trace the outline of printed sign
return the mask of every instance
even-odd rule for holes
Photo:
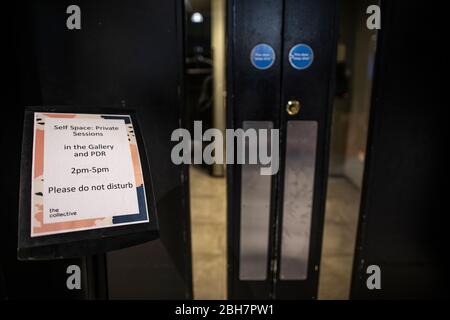
[[[250,55],[251,61],[251,62],[255,68],[262,70],[268,69],[269,68],[274,64],[275,60],[275,52],[273,48],[269,45],[265,44],[257,44],[252,50]]]
[[[313,62],[314,58],[314,53],[311,47],[305,44],[298,44],[293,47],[292,48],[289,53],[289,61],[292,67],[299,70],[303,70],[309,68]]]
[[[130,115],[67,114],[63,113],[35,113],[34,124],[32,177],[31,237],[148,222],[148,215],[144,183],[138,148]]]

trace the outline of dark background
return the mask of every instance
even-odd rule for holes
[[[88,297],[133,298],[188,298],[192,296],[190,255],[188,181],[186,167],[173,165],[170,159],[170,134],[180,125],[182,110],[182,51],[182,3],[176,0],[159,2],[136,0],[131,2],[117,1],[76,1],[81,8],[81,30],[67,30],[66,25],[66,9],[73,1],[20,1],[5,7],[5,46],[3,50],[6,54],[4,78],[7,83],[3,106],[2,143],[2,190],[3,207],[0,212],[1,270],[5,285],[0,284],[3,292],[8,298],[79,298]],[[139,246],[110,253],[105,256],[46,262],[17,262],[16,254],[20,151],[22,136],[23,110],[26,105],[76,105],[133,109],[137,111],[152,171],[162,239]],[[70,292],[65,287],[66,267],[73,263],[81,265],[87,286],[80,292]]]
[[[171,165],[169,136],[182,117],[182,52],[181,27],[182,3],[174,1],[157,2],[136,0],[132,3],[121,1],[77,1],[82,9],[82,31],[68,31],[65,26],[67,1],[19,1],[2,3],[3,100],[1,145],[2,155],[1,177],[3,206],[0,212],[0,298],[49,298],[130,297],[186,298],[192,297],[186,169]],[[448,298],[448,242],[447,163],[447,77],[448,56],[445,42],[448,37],[444,5],[422,1],[382,0],[382,24],[376,70],[364,188],[352,291],[352,298]],[[103,256],[47,262],[17,262],[16,257],[17,221],[23,113],[25,105],[93,105],[136,109],[141,113],[144,137],[149,146],[152,169],[161,229],[161,240]],[[65,287],[65,267],[74,263],[82,265],[87,291],[69,292]],[[382,270],[382,291],[368,291],[365,287],[365,266],[378,263]],[[105,263],[111,280],[106,287]]]
[[[445,150],[448,145],[446,138],[446,117],[448,105],[443,79],[445,75],[444,68],[448,60],[442,46],[443,19],[439,6],[427,2],[393,1],[381,1],[382,17],[382,28],[379,34],[370,119],[366,161],[358,235],[354,265],[351,298],[362,299],[392,299],[449,298],[448,255],[448,205],[446,191],[448,163]],[[381,290],[366,290],[366,268],[373,263],[381,267]]]

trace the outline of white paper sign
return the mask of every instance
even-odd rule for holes
[[[148,218],[140,160],[130,116],[117,116],[53,114],[35,113],[35,136],[33,150],[33,187],[32,236],[112,226],[119,224],[145,222]]]

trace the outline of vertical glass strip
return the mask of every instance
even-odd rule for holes
[[[248,164],[248,151],[251,143],[257,143],[257,141],[252,141],[246,140],[246,164],[242,164],[241,177],[241,206],[240,229],[240,255],[239,276],[240,280],[265,280],[267,277],[268,255],[269,230],[270,212],[271,186],[271,176],[267,176],[261,175],[260,171],[261,165],[257,164]],[[244,130],[251,129],[266,129],[270,131],[273,127],[273,123],[268,121],[244,121],[243,126]],[[267,137],[268,150],[270,150],[270,136]]]
[[[285,280],[303,280],[307,279],[309,249],[310,245],[310,236],[312,209],[317,137],[317,128],[318,126],[316,121],[289,121],[287,125],[286,152],[286,161],[284,183],[284,194],[283,207],[281,252],[280,279]]]

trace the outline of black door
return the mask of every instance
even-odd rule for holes
[[[331,95],[334,71],[336,1],[285,0],[281,1],[229,1],[228,104],[228,128],[259,129],[279,129],[280,165],[278,172],[273,176],[260,174],[261,166],[244,164],[228,167],[229,200],[228,204],[229,250],[228,260],[229,298],[256,298],[315,299],[317,294],[325,200],[331,112]]]
[[[438,75],[448,57],[440,48],[442,41],[439,30],[443,30],[445,19],[439,15],[439,9],[424,2],[392,1],[381,1],[381,29],[379,33],[374,78],[365,169],[362,192],[360,216],[354,263],[351,292],[351,299],[415,299],[448,298],[447,223],[446,197],[443,185],[443,174],[446,170],[445,151],[441,146],[446,145],[445,136],[447,104],[444,83]],[[418,48],[418,39],[425,39],[425,49],[420,51],[420,59],[414,54]],[[428,21],[419,29],[412,28],[411,21]],[[378,271],[379,280],[376,288],[373,278]],[[370,266],[378,266],[375,272]]]

